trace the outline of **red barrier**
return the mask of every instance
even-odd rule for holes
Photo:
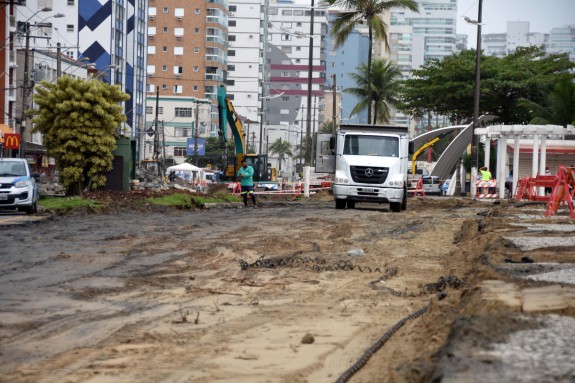
[[[560,205],[564,203],[567,204],[570,214],[571,219],[575,218],[575,212],[573,204],[573,199],[575,195],[575,168],[566,168],[560,164],[558,172],[557,179],[552,192],[548,200],[546,211],[546,218],[556,214]]]

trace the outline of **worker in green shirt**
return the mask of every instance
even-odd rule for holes
[[[253,203],[253,209],[257,208],[255,195],[253,189],[254,186],[253,179],[254,170],[253,167],[247,164],[247,160],[244,157],[241,161],[242,167],[237,171],[237,176],[240,181],[241,187],[241,193],[244,203],[244,207],[248,207],[248,194],[251,199]]]

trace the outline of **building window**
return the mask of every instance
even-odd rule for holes
[[[289,96],[282,96],[281,99],[282,102],[289,102]]]
[[[234,35],[228,35],[228,41],[233,42],[237,41],[236,40],[236,36]]]
[[[156,47],[154,46],[148,46],[148,50],[147,51],[149,55],[155,54],[156,52]]]
[[[167,65],[163,65],[162,67],[162,71],[167,71]]]
[[[162,84],[162,90],[167,90],[168,89],[167,84]]]
[[[74,32],[74,25],[72,24],[67,24],[67,32]]]
[[[194,32],[195,34],[199,34],[200,32],[200,28],[196,28],[198,27],[194,28]]]
[[[182,47],[174,47],[174,55],[179,56],[179,55],[183,55],[184,53],[184,48]]]
[[[235,80],[227,80],[227,85],[232,86],[236,85],[235,84]]]
[[[155,86],[152,84],[147,84],[147,92],[154,92],[155,90]]]
[[[195,9],[195,14],[200,14],[200,9],[198,8]]]
[[[194,66],[193,69],[194,72],[199,72],[199,67],[198,66]]]
[[[235,71],[235,65],[228,65],[227,70],[230,71]]]
[[[194,53],[199,53],[199,47],[195,47],[194,49]]]
[[[182,74],[183,72],[183,67],[181,66],[174,66],[174,69],[173,67],[174,74]]]
[[[167,13],[166,14],[169,12],[168,7],[164,7],[163,9],[163,13]]]
[[[235,52],[236,54],[235,50],[228,50],[228,56],[235,56]]]
[[[167,46],[163,46],[162,49],[163,52],[168,52],[168,47]]]
[[[177,157],[185,157],[187,156],[186,147],[174,147],[174,156]]]
[[[163,115],[163,107],[158,107],[158,115]]]
[[[235,12],[237,11],[237,7],[234,5],[230,5],[229,8],[229,12]]]
[[[163,27],[163,32],[166,33],[168,32],[168,27]]]
[[[75,0],[68,0],[67,3],[69,5],[73,6],[75,4]]]
[[[175,117],[192,117],[192,108],[188,108],[176,107],[175,110]]]
[[[180,85],[174,85],[173,90],[175,94],[181,94],[183,91],[183,87]]]
[[[234,20],[229,20],[228,22],[228,26],[231,27],[236,27],[236,21]]]
[[[153,114],[153,107],[149,106],[146,106],[146,114]],[[153,88],[153,85],[152,86]]]
[[[198,91],[198,86],[196,85],[194,85],[193,88],[194,91]]]

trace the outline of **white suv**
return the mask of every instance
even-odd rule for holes
[[[25,159],[15,158],[0,158],[0,209],[12,209],[16,208],[20,211],[24,211],[29,214],[33,214],[37,212],[37,203],[39,198],[38,187],[36,181],[39,174],[35,173],[31,173],[29,166]]]

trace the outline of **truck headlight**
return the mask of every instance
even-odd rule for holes
[[[389,184],[391,186],[399,187],[403,187],[403,182],[402,180],[400,181],[390,181]]]
[[[28,186],[29,185],[29,181],[27,180],[20,180],[15,183],[15,187],[19,188],[23,188]]]
[[[339,177],[335,179],[335,182],[338,183],[345,183],[343,184],[349,183],[349,180],[345,177]]]

